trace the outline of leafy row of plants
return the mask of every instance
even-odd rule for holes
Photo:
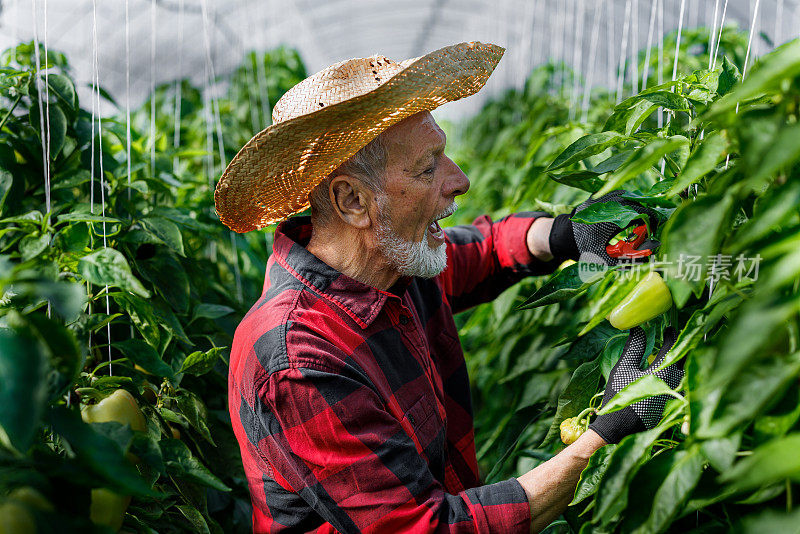
[[[664,365],[685,359],[686,377],[675,392],[654,376],[618,394],[618,409],[656,392],[673,395],[657,428],[598,450],[583,474],[571,506],[563,519],[549,527],[552,532],[779,531],[797,523],[797,483],[800,471],[795,448],[800,438],[800,353],[798,349],[800,201],[800,41],[793,41],[758,60],[742,81],[744,35],[725,31],[716,69],[708,71],[707,31],[689,32],[686,64],[697,68],[672,82],[650,87],[614,105],[598,94],[589,124],[567,123],[566,103],[543,83],[527,93],[514,92],[494,103],[466,131],[475,152],[461,152],[460,165],[473,171],[471,179],[494,213],[537,207],[560,213],[584,198],[624,187],[631,197],[656,209],[662,224],[649,224],[662,245],[648,267],[608,269],[599,276],[586,277],[584,264],[563,265],[549,280],[536,280],[509,290],[495,302],[459,318],[474,387],[480,461],[489,482],[520,473],[551,457],[563,447],[558,438],[560,422],[596,408],[608,373],[620,355],[628,333],[614,328],[604,319],[650,268],[663,274],[675,303],[670,312],[643,325],[648,337],[647,355],[657,352],[667,325],[680,333]],[[588,223],[611,221],[624,226],[637,214],[612,204],[597,204],[573,217]],[[515,183],[509,194],[502,191],[500,176]],[[662,108],[668,112],[660,128],[656,117]],[[541,70],[540,79],[552,79],[548,70]]]
[[[51,51],[37,68],[33,44],[22,44],[4,52],[0,69],[0,354],[0,496],[2,513],[42,532],[92,530],[90,518],[107,527],[148,532],[247,532],[251,524],[249,494],[227,411],[227,356],[236,324],[249,306],[247,297],[259,294],[269,245],[261,235],[233,236],[219,223],[213,210],[213,186],[225,160],[230,160],[257,125],[266,126],[270,108],[281,94],[307,75],[295,51],[278,49],[263,55],[250,54],[228,80],[228,93],[211,103],[209,94],[183,81],[159,87],[151,97],[157,113],[151,130],[150,101],[133,111],[129,160],[124,113],[102,120],[100,134],[87,109],[80,106],[66,57]],[[225,150],[218,151],[215,125],[207,119],[217,108]],[[49,154],[43,159],[43,136],[49,143]],[[45,183],[45,163],[49,170],[49,193]],[[262,84],[252,82],[260,71]],[[253,102],[260,114],[250,114]]]

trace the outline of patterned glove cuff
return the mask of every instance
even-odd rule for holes
[[[551,254],[557,259],[563,261],[569,259],[578,260],[580,255],[574,235],[572,223],[570,219],[571,214],[563,214],[555,217],[549,237],[549,243]]]
[[[631,434],[641,432],[647,429],[641,420],[632,408],[629,406],[618,411],[603,415],[597,417],[588,427],[593,430],[599,435],[608,443],[617,444],[625,437]]]

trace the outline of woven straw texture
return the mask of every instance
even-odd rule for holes
[[[273,124],[254,136],[239,152],[225,170],[215,190],[215,206],[221,222],[238,233],[255,230],[284,219],[307,208],[309,192],[326,176],[387,128],[412,115],[474,94],[482,88],[505,51],[497,45],[472,42],[449,46],[421,57],[396,63],[382,56],[344,61],[314,74],[288,91],[277,103],[273,112]]]

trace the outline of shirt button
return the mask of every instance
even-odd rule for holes
[[[402,325],[404,325],[408,324],[409,320],[409,317],[406,315],[400,315],[399,320]]]

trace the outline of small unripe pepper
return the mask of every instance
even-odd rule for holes
[[[568,418],[562,421],[560,425],[560,433],[561,439],[564,444],[569,445],[576,441],[585,431],[585,427],[580,423],[578,417],[571,417],[573,418]]]
[[[671,294],[666,284],[657,272],[649,272],[633,289],[611,312],[607,317],[612,326],[620,330],[628,330],[654,318],[670,309],[673,303]]]

